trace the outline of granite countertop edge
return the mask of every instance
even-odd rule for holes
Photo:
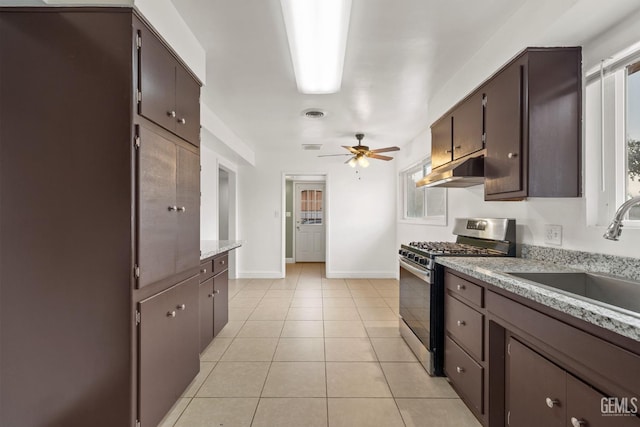
[[[200,248],[201,252],[200,259],[202,261],[206,259],[217,255],[237,248],[242,246],[243,241],[239,240],[200,240]]]
[[[538,285],[533,282],[507,274],[507,272],[580,272],[585,271],[579,269],[542,261],[518,258],[499,258],[457,257],[438,257],[435,262],[459,272],[483,281],[497,287],[598,326],[640,342],[640,318],[620,312]]]

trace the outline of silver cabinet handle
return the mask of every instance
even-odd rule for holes
[[[177,305],[176,308],[179,310],[184,310],[186,309],[186,305],[184,304],[179,304],[181,305]]]
[[[210,298],[212,298],[216,295],[212,294],[208,294],[209,299]]]
[[[462,146],[460,145],[458,145],[454,147],[454,150],[460,149]]]
[[[458,322],[457,320],[457,325],[460,326],[465,326],[466,324],[467,323],[463,320],[459,320]]]
[[[170,311],[167,313],[167,317],[172,317],[172,318],[176,317],[176,311],[174,310],[175,311]]]
[[[174,110],[170,110],[166,112],[168,117],[172,117],[172,118],[176,117],[176,112]]]
[[[219,288],[218,290],[217,288],[215,291],[214,289],[214,294],[219,294],[220,292]]]
[[[184,118],[180,118],[179,120],[178,118],[178,123],[180,124],[184,124],[182,125],[186,124],[186,119]]]
[[[186,207],[184,206],[180,206],[182,207],[178,207],[177,210],[179,212],[184,212],[186,211]]]
[[[510,159],[514,158],[518,156],[518,153],[513,152],[509,152],[511,153],[508,153],[507,157]]]
[[[225,260],[221,260],[220,264],[223,265],[225,265],[226,261],[225,263]]]
[[[178,209],[178,207],[176,206],[169,206],[168,209],[170,211],[177,211]]]
[[[207,271],[206,267],[204,270],[203,268],[200,272],[203,274],[207,272]]]
[[[583,420],[580,420],[574,417],[571,418],[571,423],[573,427],[579,427],[587,425],[587,422]]]
[[[457,285],[457,290],[464,290],[466,289],[465,285],[459,285],[461,284]]]
[[[458,373],[460,374],[465,372],[465,369],[462,367],[458,367],[460,366],[456,367],[457,374]]]
[[[557,399],[552,399],[548,397],[545,399],[547,406],[550,408],[552,408],[560,403],[559,402]]]
[[[452,153],[453,150],[445,150],[445,153],[449,154]]]

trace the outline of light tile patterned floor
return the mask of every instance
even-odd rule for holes
[[[201,356],[201,372],[162,423],[161,427],[260,427],[476,427],[480,425],[444,379],[429,377],[398,333],[398,281],[388,279],[324,279],[324,263],[287,264],[287,278],[275,280],[230,280],[230,322]]]

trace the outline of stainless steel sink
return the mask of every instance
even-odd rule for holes
[[[564,273],[545,273],[511,272],[510,275],[531,281],[577,297],[593,303],[603,305],[613,309],[621,309],[625,312],[630,311],[632,315],[640,316],[640,282],[608,275],[595,273],[568,272]]]

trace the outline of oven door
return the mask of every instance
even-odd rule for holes
[[[415,266],[400,258],[400,287],[399,311],[403,321],[411,330],[427,350],[431,351],[430,344],[430,332],[431,328],[430,324],[431,310],[431,289],[433,276],[432,271]]]

